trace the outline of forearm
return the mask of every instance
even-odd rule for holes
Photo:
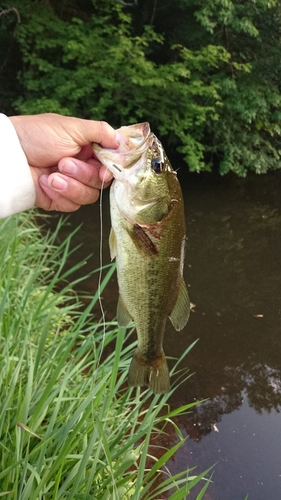
[[[35,188],[30,169],[16,132],[9,118],[0,113],[0,218],[4,218],[15,213],[28,209],[34,206],[35,202]]]

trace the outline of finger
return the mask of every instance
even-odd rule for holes
[[[57,199],[52,193],[56,193],[69,200],[79,205],[84,205],[96,202],[99,197],[100,189],[86,185],[71,177],[56,172],[47,176],[43,175],[40,179],[41,183],[40,184],[51,190],[48,192],[51,199]]]
[[[87,161],[89,159],[93,157],[93,153],[92,144],[89,144],[82,147],[80,152],[76,155],[74,156],[77,158],[83,161]]]
[[[79,133],[79,144],[82,146],[93,142],[97,143],[106,148],[117,149],[120,143],[120,134],[117,134],[116,132],[107,122],[101,121],[86,120],[80,119],[79,122],[79,129],[77,129],[77,133]]]
[[[45,202],[42,202],[36,205],[49,211],[54,210],[64,212],[71,212],[76,211],[80,208],[81,204],[75,202],[61,195],[60,193],[49,187],[48,180],[48,175],[42,175],[39,179],[39,183],[44,195],[46,196]]]
[[[101,163],[97,159],[93,158],[90,159],[86,162],[84,162],[75,158],[64,158],[59,162],[58,167],[59,171],[64,175],[72,178],[87,186],[96,188],[101,189],[101,187],[107,187],[109,181],[111,177],[106,176],[104,180],[100,173],[101,167]]]
[[[112,180],[114,176],[113,175],[107,167],[107,166],[102,164],[95,155],[95,152],[93,152],[93,159],[95,159],[99,164],[99,177],[101,180],[103,184],[103,187],[107,187]]]
[[[107,187],[113,178],[113,174],[110,171],[106,166],[102,165],[99,169],[99,177],[104,184],[104,187]]]

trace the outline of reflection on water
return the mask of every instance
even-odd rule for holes
[[[185,445],[175,456],[170,465],[173,471],[196,465],[200,471],[216,463],[213,479],[205,498],[213,500],[241,500],[248,494],[250,500],[276,500],[280,497],[281,477],[281,415],[281,360],[280,309],[281,287],[280,265],[281,245],[281,174],[276,173],[240,179],[232,177],[218,178],[212,175],[184,175],[180,172],[185,201],[188,236],[185,273],[191,300],[194,305],[189,323],[182,332],[176,332],[169,325],[165,337],[165,350],[168,356],[177,357],[194,340],[199,339],[183,364],[193,374],[171,398],[172,405],[180,405],[196,400],[209,399],[177,422],[184,434],[190,436]],[[84,257],[93,251],[96,256],[88,261],[89,268],[99,266],[99,206],[85,207],[69,218],[70,224],[85,223],[78,236],[84,244],[82,250]],[[117,299],[117,288],[114,279],[104,294],[104,306],[110,316],[114,316]],[[108,198],[104,198],[104,261],[109,262],[107,239],[109,227]],[[94,291],[97,283],[90,280],[82,288]],[[177,437],[171,435],[166,445],[172,445]]]

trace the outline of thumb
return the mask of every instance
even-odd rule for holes
[[[120,143],[120,140],[118,140],[118,135],[114,129],[107,122],[103,121],[86,120],[76,118],[79,122],[77,127],[78,139],[80,145],[82,146],[86,145],[90,143],[98,143],[103,147],[113,149],[117,149]]]

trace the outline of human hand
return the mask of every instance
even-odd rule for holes
[[[105,122],[80,119],[51,113],[35,115],[9,117],[16,131],[30,167],[36,191],[36,206],[48,210],[56,210],[66,212],[75,211],[82,205],[92,203],[98,199],[101,186],[107,186],[113,175],[94,157],[91,144],[95,142],[105,147],[114,149],[118,147],[119,143],[116,139],[116,132],[110,125]]]

